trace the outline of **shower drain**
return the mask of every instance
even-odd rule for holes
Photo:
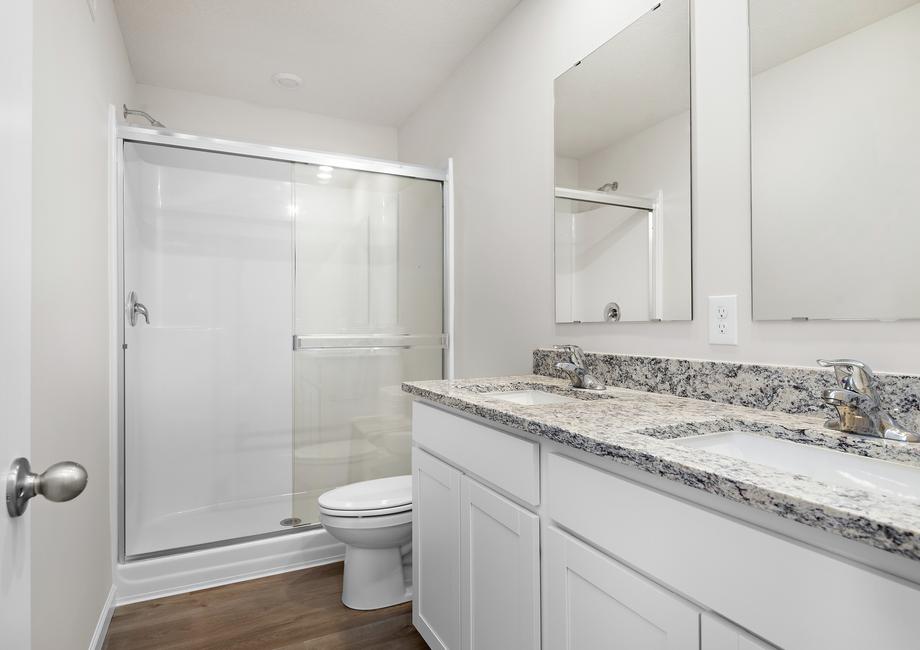
[[[280,524],[281,526],[294,527],[302,524],[302,519],[295,517],[290,518],[281,519]]]

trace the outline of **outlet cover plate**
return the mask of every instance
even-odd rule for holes
[[[709,328],[709,343],[717,345],[737,345],[737,328],[738,320],[737,299],[736,295],[709,296],[708,324]]]

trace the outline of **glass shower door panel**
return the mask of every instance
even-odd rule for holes
[[[295,354],[294,419],[294,514],[305,523],[318,522],[317,497],[329,489],[354,482],[410,473],[411,401],[400,389],[402,381],[442,377],[442,350],[438,348],[303,349]]]
[[[125,323],[125,552],[135,556],[266,533],[280,529],[280,520],[290,516],[292,273],[291,164],[148,144],[125,143],[124,220],[125,300],[132,290],[149,311],[149,325],[140,317],[134,326]]]
[[[304,524],[318,522],[317,497],[323,492],[346,483],[410,473],[410,401],[400,388],[402,381],[443,377],[443,187],[439,182],[299,164],[295,170],[295,270],[294,451],[294,515]]]

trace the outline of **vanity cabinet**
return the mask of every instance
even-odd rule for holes
[[[597,648],[616,650],[700,650],[700,611],[686,601],[648,580],[616,561],[584,544],[558,529],[548,527],[544,539],[544,552],[546,591],[545,614],[546,648],[572,650],[591,650]]]
[[[916,647],[920,635],[920,589],[915,582],[894,576],[783,532],[717,509],[713,498],[701,503],[698,490],[548,441],[491,426],[469,416],[417,402],[413,405],[413,566],[415,586],[413,622],[430,647],[444,649],[591,649],[730,650],[895,649]],[[862,607],[867,599],[885,606]]]
[[[413,436],[416,441],[427,441],[426,449],[413,446],[413,579],[415,587],[413,622],[430,647],[441,649],[507,648],[524,650],[540,648],[540,532],[538,515],[514,500],[539,500],[538,448],[528,441],[481,426],[424,405],[414,405]],[[495,480],[481,480],[481,474],[471,475],[473,468]],[[433,447],[442,458],[428,452]]]

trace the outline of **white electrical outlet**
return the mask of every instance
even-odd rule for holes
[[[737,295],[725,295],[723,296],[709,296],[709,340],[710,344],[727,345],[737,345]]]

